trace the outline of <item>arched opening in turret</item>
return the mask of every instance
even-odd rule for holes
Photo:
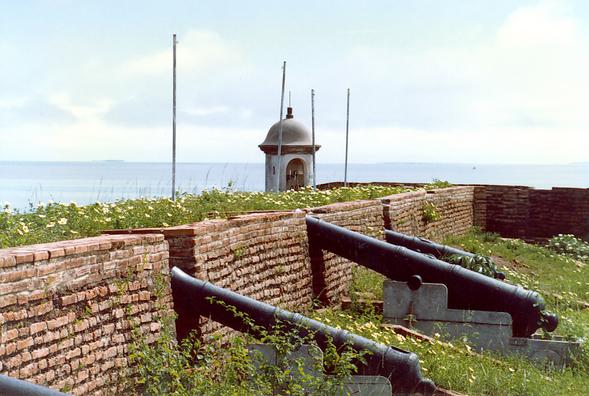
[[[288,163],[286,170],[286,190],[297,190],[305,186],[305,164],[301,159],[295,158]]]

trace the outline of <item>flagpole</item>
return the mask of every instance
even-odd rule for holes
[[[346,124],[346,133],[345,154],[345,165],[344,182],[344,186],[347,187],[347,183],[348,163],[348,151],[349,129],[349,118],[350,96],[350,90],[348,87],[347,92],[347,103]]]
[[[176,34],[173,34],[173,126],[172,124],[173,131],[172,154],[172,200],[175,201],[176,197],[176,46],[177,42],[176,38]]]
[[[282,149],[283,115],[284,96],[285,88],[285,81],[286,61],[283,62],[282,71],[283,71],[282,78],[281,98],[280,109],[279,127],[278,136],[278,143],[277,162],[278,168],[276,171],[276,187],[275,191],[278,192],[280,191],[281,166],[282,158],[281,159],[282,153]]]
[[[315,190],[317,189],[316,184],[316,158],[315,135],[315,120],[314,99],[315,93],[314,89],[311,89],[311,99],[312,121],[312,161],[313,183],[313,189]]]

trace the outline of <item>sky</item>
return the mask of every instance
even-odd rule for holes
[[[286,88],[291,94],[295,117],[311,127],[311,89],[315,89],[316,139],[322,146],[316,161],[327,163],[344,163],[346,90],[351,89],[349,159],[351,163],[403,162],[472,163],[556,163],[589,162],[589,2],[583,0],[559,1],[461,0],[307,1],[285,2],[267,1],[28,0],[0,2],[0,161],[87,161],[91,160],[170,161],[172,128],[172,33],[178,34],[177,155],[178,162],[264,162],[264,155],[258,148],[270,126],[279,120],[282,61],[286,61]]]

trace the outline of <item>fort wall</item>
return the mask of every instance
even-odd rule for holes
[[[510,186],[482,185],[475,187],[475,224],[485,230],[498,233],[505,237],[514,237],[528,239],[549,238],[558,234],[572,234],[589,241],[589,189],[555,187],[551,189],[538,189],[522,186]]]
[[[111,394],[117,392],[123,376],[130,375],[128,354],[134,328],[139,329],[150,343],[160,334],[163,316],[172,311],[169,269],[176,265],[190,275],[268,303],[299,312],[307,311],[314,300],[329,305],[337,305],[348,289],[355,264],[328,252],[314,250],[307,239],[305,215],[310,214],[344,227],[382,239],[384,227],[441,241],[448,234],[461,234],[474,225],[510,237],[548,237],[558,233],[589,234],[589,189],[555,188],[547,191],[515,186],[457,186],[443,189],[414,191],[373,200],[338,203],[321,207],[281,212],[252,213],[222,220],[210,220],[182,226],[159,229],[118,230],[104,236],[0,250],[0,373],[78,394]],[[218,324],[196,316],[190,321],[178,322],[176,328],[179,338],[195,328],[204,337],[211,335],[229,336],[230,331]],[[425,214],[425,207],[434,208],[435,218]]]
[[[129,348],[134,328],[142,333],[146,342],[151,343],[159,335],[162,325],[161,316],[173,312],[169,279],[168,246],[162,235],[129,235],[125,236],[106,236],[0,250],[0,373],[79,395],[92,394],[115,394],[129,364]]]

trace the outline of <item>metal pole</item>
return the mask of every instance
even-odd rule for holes
[[[346,124],[346,134],[345,155],[345,165],[344,182],[344,186],[347,187],[347,182],[348,160],[348,152],[349,122],[349,118],[350,96],[350,90],[348,87],[347,92],[347,103]]]
[[[173,34],[173,140],[172,147],[173,145],[172,162],[172,200],[175,201],[176,197],[176,45],[177,43],[176,38],[176,34]]]
[[[313,183],[313,190],[317,190],[316,183],[316,159],[315,136],[315,119],[314,102],[314,98],[315,94],[314,89],[311,89],[311,95],[312,117],[312,161]]]
[[[282,69],[283,69],[282,81],[281,96],[280,112],[278,142],[278,153],[277,151],[278,159],[278,163],[277,161],[278,168],[276,172],[276,192],[280,191],[280,184],[281,166],[282,158],[281,160],[282,152],[282,143],[283,121],[283,111],[284,99],[285,85],[285,81],[286,61],[284,61]]]

